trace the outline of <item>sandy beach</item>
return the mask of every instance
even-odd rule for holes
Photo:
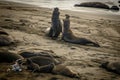
[[[71,17],[71,28],[73,32],[76,36],[86,38],[91,40],[100,44],[101,47],[96,48],[96,47],[89,46],[85,46],[81,45],[68,43],[61,40],[61,34],[57,40],[53,40],[45,35],[45,30],[49,27],[51,26],[51,18],[53,9],[38,7],[31,5],[22,4],[18,3],[4,1],[0,1],[0,29],[2,29],[9,33],[10,35],[14,37],[15,40],[19,42],[17,46],[9,47],[0,47],[0,50],[9,50],[9,51],[17,53],[22,50],[31,49],[38,49],[51,50],[57,55],[66,57],[66,60],[64,64],[71,69],[79,73],[81,77],[80,79],[70,78],[65,76],[59,75],[55,75],[48,73],[31,73],[28,71],[24,71],[16,73],[17,72],[11,73],[6,73],[7,68],[11,65],[7,63],[0,63],[0,80],[52,80],[51,78],[55,77],[59,78],[54,80],[120,80],[120,75],[110,72],[109,72],[104,69],[99,67],[104,61],[119,61],[120,59],[120,19],[116,17],[119,17],[117,16],[109,16],[105,15],[93,14],[64,10],[60,10],[60,17],[61,21],[65,18],[65,14],[69,14]]]

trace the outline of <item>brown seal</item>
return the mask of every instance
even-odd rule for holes
[[[52,21],[51,28],[49,28],[49,31],[48,36],[53,38],[54,39],[55,39],[59,36],[62,31],[62,27],[61,22],[59,18],[60,12],[59,13],[59,8],[55,7],[57,8],[54,8],[54,12],[53,10],[51,21]]]
[[[47,57],[39,56],[36,56],[28,58],[32,60],[32,61],[40,66],[48,65],[49,64],[54,63],[56,62],[52,59]]]
[[[59,56],[55,54],[52,50],[45,50],[39,49],[41,50],[37,50],[31,49],[33,50],[23,50],[18,52],[18,54],[19,54],[25,58],[35,57],[40,56],[39,58],[44,57],[52,60],[56,63],[54,64],[59,64],[63,63],[66,59],[65,57]]]
[[[58,64],[60,65],[56,65],[53,70],[52,73],[56,74],[60,74],[66,76],[74,78],[79,78],[79,74],[76,72],[72,70],[66,66],[62,64]]]
[[[14,44],[14,40],[13,39],[8,33],[3,30],[0,30],[0,46],[8,46]]]
[[[63,23],[64,29],[62,34],[62,38],[64,41],[76,44],[86,45],[91,44],[96,47],[100,47],[99,44],[98,44],[87,39],[83,38],[76,37],[73,33],[70,28],[70,16],[66,14],[65,16],[67,17],[63,20],[64,25]]]
[[[12,53],[13,52],[4,51],[0,51],[0,62],[6,62],[10,63],[15,61],[19,59],[25,59],[23,57],[18,54]]]
[[[120,62],[115,61],[117,62],[107,62],[103,63],[100,67],[104,68],[109,71],[112,72],[116,73],[120,75]]]
[[[43,64],[41,63],[40,65],[41,60],[38,64],[38,62],[35,62],[35,57],[33,61],[33,57],[32,59],[30,58],[28,58],[26,62],[27,66],[28,69],[31,70],[33,71],[31,72],[41,72],[48,73],[52,72],[52,71],[54,67],[54,63],[46,63],[46,62],[45,60],[45,64]],[[43,58],[42,57],[42,59],[43,59]],[[43,60],[43,62],[44,62],[44,61]],[[49,62],[49,61],[48,60],[48,62]]]
[[[63,64],[55,65],[55,63],[49,59],[48,58],[42,57],[38,56],[40,57],[28,58],[27,61],[27,65],[28,69],[32,70],[33,71],[47,73],[60,74],[65,76],[79,78],[79,76],[77,72],[75,72],[64,65]]]

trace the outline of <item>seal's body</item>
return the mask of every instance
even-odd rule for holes
[[[115,73],[120,74],[120,62],[106,62],[102,64],[101,67],[106,69],[107,70]]]
[[[58,8],[54,8],[54,10],[52,16],[52,20],[51,18],[52,24],[50,25],[52,25],[49,31],[48,36],[53,38],[57,38],[60,34],[61,31],[62,33],[62,27],[61,22],[59,18],[60,13]]]
[[[10,35],[6,32],[2,30],[0,30],[0,46],[8,46],[14,43],[14,41]]]
[[[64,26],[64,30],[62,35],[62,39],[67,42],[70,42],[71,43],[84,45],[93,44],[93,46],[99,47],[99,44],[93,42],[87,39],[83,38],[76,37],[73,33],[70,28],[70,18],[69,20],[70,16],[68,15],[66,15],[66,19],[63,20],[64,25],[62,26]]]

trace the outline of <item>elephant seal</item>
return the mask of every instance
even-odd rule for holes
[[[8,46],[14,43],[14,41],[10,35],[6,32],[2,30],[0,30],[0,46]]]
[[[43,57],[40,59],[40,56],[38,61],[37,58],[39,57],[35,57],[33,58],[28,58],[27,61],[27,65],[28,69],[38,72],[48,73],[59,74],[70,77],[73,77],[78,78],[79,77],[78,74],[67,67],[62,64],[56,65],[53,63],[55,62],[49,61],[50,60]]]
[[[27,59],[26,61],[27,69],[32,70],[32,72],[39,71],[40,70],[40,66],[38,64],[34,63],[33,62],[31,59]]]
[[[40,66],[47,65],[52,63],[56,63],[55,62],[53,59],[47,57],[39,56],[36,56],[28,58],[32,60],[32,61]]]
[[[62,57],[58,56],[53,52],[46,50],[32,51],[34,50],[27,50],[23,51],[20,51],[19,54],[25,58],[27,58],[35,56],[39,56],[50,57],[50,55],[54,57],[55,58],[60,58]]]
[[[63,24],[64,28],[62,35],[62,38],[64,41],[76,44],[86,45],[91,44],[96,47],[100,47],[100,45],[96,43],[84,38],[80,38],[75,36],[74,35],[70,28],[70,17],[67,13],[65,16],[67,17],[63,20]]]
[[[14,42],[11,38],[11,37],[4,35],[0,35],[0,46],[8,46],[14,43]]]
[[[53,10],[51,21],[52,21],[51,28],[47,28],[49,29],[49,33],[47,35],[53,39],[59,38],[57,37],[61,34],[59,33],[62,32],[62,26],[61,22],[59,18],[60,12],[59,13],[59,8],[55,7],[57,8],[54,8],[54,12]]]
[[[54,63],[50,63],[48,64],[42,65],[35,63],[32,59],[28,58],[26,62],[27,64],[27,68],[30,70],[32,70],[32,72],[41,72],[48,73],[52,72],[52,71],[54,67]]]
[[[5,62],[10,63],[15,61],[19,59],[25,59],[23,57],[17,54],[11,52],[5,51],[0,51],[0,62],[3,62],[1,63]]]
[[[56,74],[60,74],[66,76],[74,78],[79,78],[79,74],[76,72],[72,70],[66,66],[62,64],[58,64],[60,65],[56,65],[53,70],[52,73]]]
[[[37,50],[39,51],[33,50],[27,50],[23,51],[20,51],[19,54],[25,58],[35,57],[40,56],[41,57],[45,57],[50,59],[54,61],[56,65],[57,64],[60,64],[64,62],[65,61],[65,57],[57,56],[54,52],[47,50]]]
[[[100,67],[104,68],[109,71],[112,72],[116,73],[120,75],[120,62],[115,61],[117,62],[107,62],[103,63]]]

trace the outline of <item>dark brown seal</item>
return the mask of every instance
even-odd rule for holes
[[[66,66],[62,64],[58,64],[60,65],[56,65],[53,70],[52,73],[56,74],[60,74],[66,76],[74,78],[80,78],[78,73],[72,70]]]
[[[55,62],[53,59],[47,57],[39,56],[36,56],[28,58],[32,60],[32,61],[40,66],[47,65],[52,63],[56,63]]]
[[[40,70],[40,66],[32,61],[31,59],[27,59],[26,61],[27,69],[32,70],[32,72],[39,71]]]
[[[1,29],[0,30],[0,35],[10,35],[8,33]]]
[[[62,33],[62,27],[61,22],[59,18],[60,12],[59,13],[59,8],[54,8],[54,12],[53,10],[51,21],[52,21],[51,27],[49,31],[48,36],[54,38],[52,39],[56,39],[60,34],[61,31]]]
[[[120,62],[106,62],[104,63],[100,66],[100,67],[104,68],[109,71],[112,72],[116,73],[120,75]]]
[[[12,37],[6,32],[4,30],[0,30],[0,46],[8,46],[14,43],[14,41]]]
[[[19,54],[25,58],[35,57],[36,56],[45,57],[50,59],[54,61],[56,63],[54,64],[59,64],[63,63],[66,59],[65,57],[59,56],[55,54],[52,50],[44,50],[40,49],[42,50],[27,50],[19,51]]]
[[[77,73],[65,66],[61,64],[57,65],[53,64],[55,63],[49,59],[47,59],[44,57],[35,57],[33,58],[28,58],[27,61],[27,65],[28,69],[32,70],[33,71],[47,73],[59,74],[70,77],[74,77],[78,78],[79,77],[78,73]]]
[[[66,18],[63,20],[64,26],[63,24],[64,28],[64,32],[63,30],[62,38],[64,41],[76,44],[86,45],[91,44],[96,47],[99,47],[99,44],[96,43],[84,38],[80,38],[75,36],[74,35],[70,28],[70,16],[66,14]]]
[[[15,61],[19,59],[23,59],[23,57],[17,54],[11,52],[5,51],[0,51],[0,62],[6,62],[10,63]]]
[[[8,36],[4,35],[0,35],[0,46],[8,46],[14,43],[12,39]]]
[[[41,63],[38,64],[34,62],[36,61],[33,61],[33,59],[28,58],[26,62],[27,64],[27,68],[30,70],[32,70],[32,72],[39,72],[48,73],[52,72],[52,71],[54,67],[54,63],[44,64],[39,64]]]

